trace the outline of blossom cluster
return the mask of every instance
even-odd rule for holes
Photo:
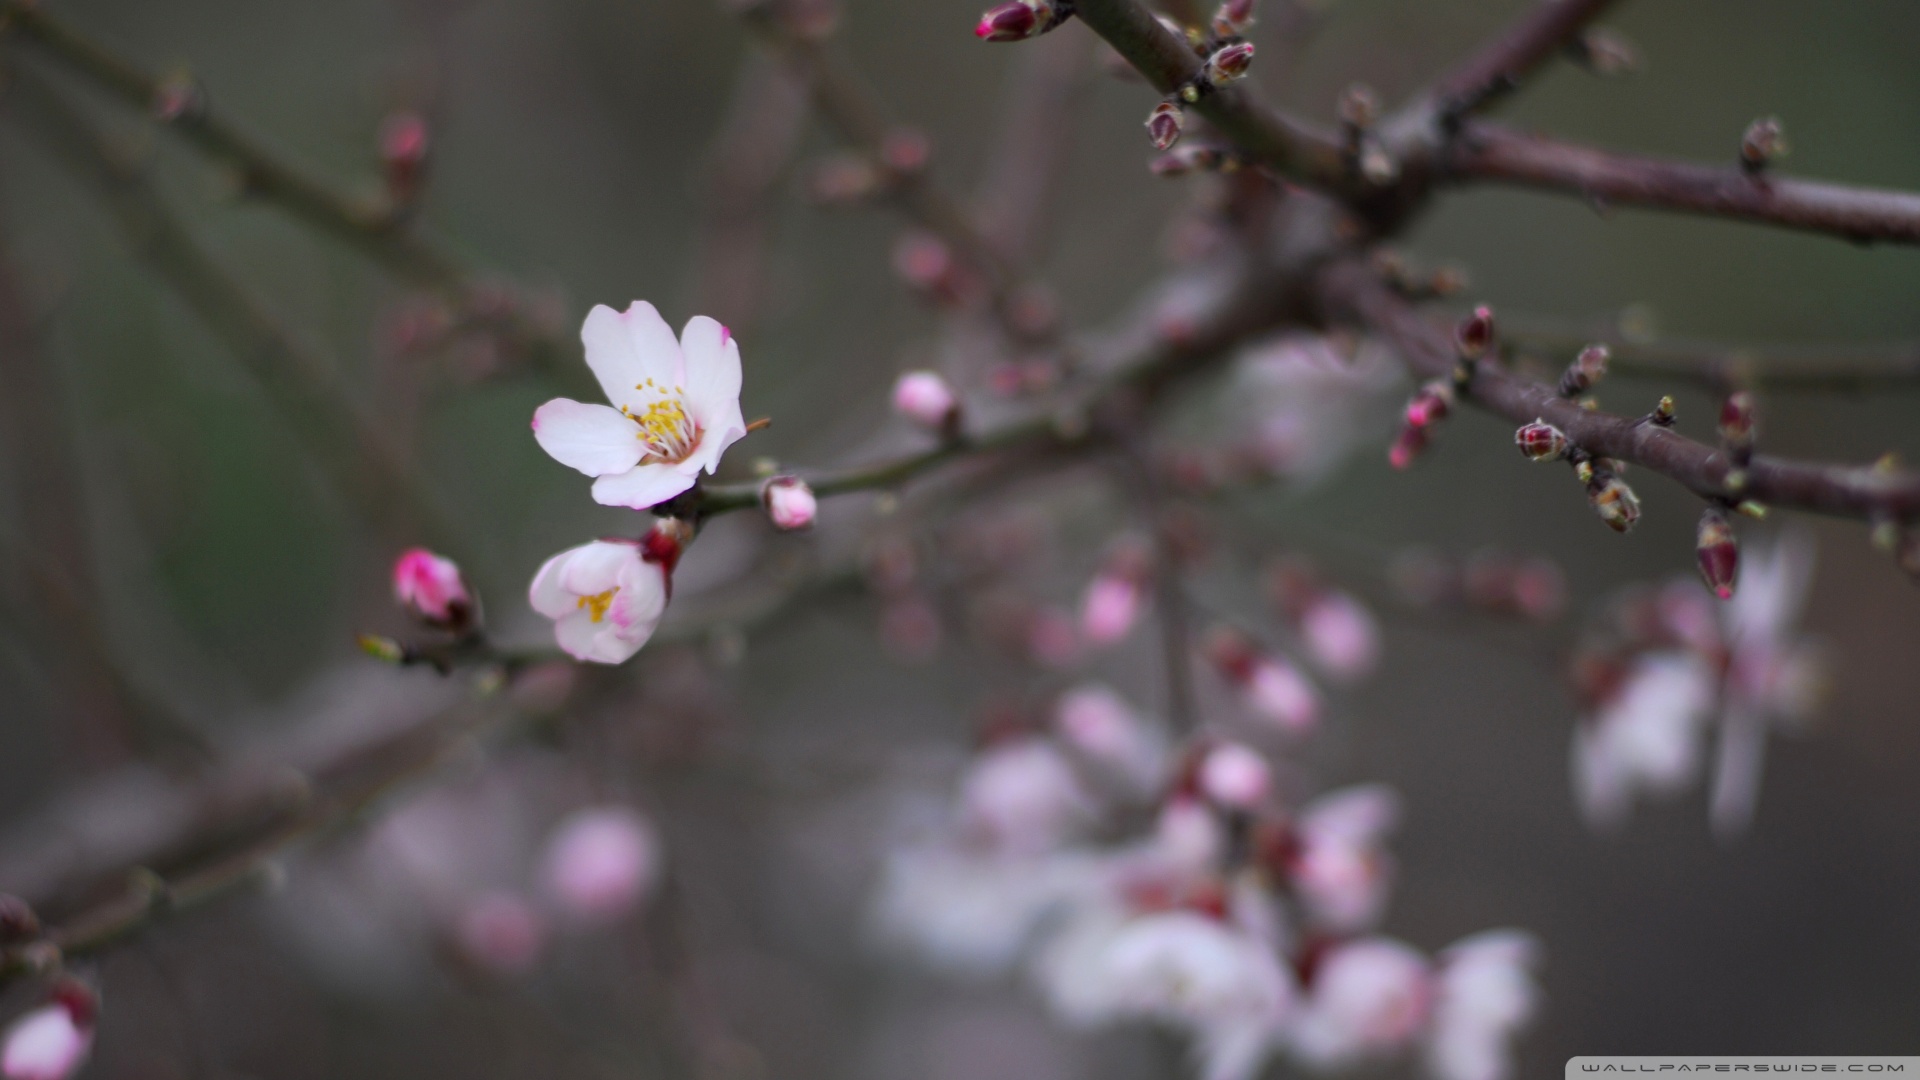
[[[1709,735],[1714,743],[1710,811],[1715,830],[1724,836],[1743,832],[1755,812],[1768,732],[1797,730],[1812,716],[1824,685],[1820,650],[1793,630],[1811,580],[1814,553],[1809,536],[1791,531],[1745,559],[1738,592],[1721,602],[1697,581],[1686,577],[1656,588],[1638,587],[1619,596],[1574,656],[1573,678],[1585,706],[1572,747],[1573,788],[1583,815],[1596,827],[1618,826],[1638,796],[1672,796],[1697,784],[1706,762]]]
[[[1364,1063],[1418,1057],[1438,1080],[1497,1080],[1512,1074],[1511,1042],[1537,1010],[1538,945],[1523,931],[1497,930],[1472,935],[1432,955],[1380,932],[1394,874],[1385,843],[1399,815],[1396,793],[1381,785],[1361,785],[1299,800],[1289,789],[1285,760],[1256,747],[1275,743],[1271,733],[1210,731],[1179,740],[1107,686],[1090,682],[1060,695],[1045,725],[997,732],[968,765],[942,825],[889,851],[874,902],[873,920],[879,939],[956,978],[1024,978],[1064,1024],[1088,1028],[1152,1021],[1187,1037],[1204,1080],[1250,1080],[1277,1054],[1329,1074]]]

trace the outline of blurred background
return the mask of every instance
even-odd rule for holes
[[[885,956],[864,924],[877,853],[914,799],[937,798],[994,705],[1057,685],[958,633],[907,648],[856,575],[836,578],[770,617],[723,586],[769,566],[824,566],[917,529],[864,496],[828,508],[819,537],[776,537],[750,514],[718,521],[687,556],[675,600],[685,626],[632,663],[638,678],[558,709],[530,740],[486,741],[280,863],[275,886],[186,912],[91,963],[106,1003],[93,1077],[684,1076],[687,1056],[731,1075],[973,1078],[1171,1075],[1175,1052],[1142,1033],[1089,1037],[1058,1030],[1023,991],[951,985]],[[1830,688],[1813,731],[1774,745],[1753,830],[1716,843],[1699,794],[1643,808],[1614,836],[1584,828],[1569,793],[1567,656],[1582,627],[1622,585],[1691,573],[1695,499],[1655,476],[1636,477],[1646,515],[1625,538],[1601,528],[1565,476],[1517,460],[1501,422],[1465,412],[1412,472],[1391,472],[1377,437],[1318,480],[1232,493],[1236,557],[1208,562],[1194,588],[1230,608],[1270,552],[1303,551],[1374,603],[1387,628],[1382,670],[1335,701],[1311,765],[1316,786],[1385,780],[1406,800],[1389,932],[1430,950],[1484,926],[1525,926],[1546,943],[1546,1010],[1521,1045],[1522,1075],[1546,1075],[1573,1053],[1912,1053],[1919,1005],[1920,602],[1859,524],[1809,521],[1821,553],[1803,626],[1828,647]],[[240,762],[311,753],[458,698],[431,671],[389,669],[359,656],[355,631],[406,632],[386,593],[397,534],[371,527],[328,487],[307,449],[230,349],[136,256],[106,208],[0,95],[0,308],[7,312],[0,502],[7,606],[0,641],[0,889],[25,891],[144,817],[215,751]],[[757,294],[725,277],[726,180],[741,168],[716,140],[755,74],[739,21],[697,0],[355,0],[325,5],[45,0],[46,10],[156,71],[191,69],[214,104],[282,157],[352,193],[377,194],[382,119],[404,108],[428,117],[432,143],[420,223],[470,261],[535,290],[531,310],[568,340],[589,305],[650,298],[676,327],[696,311],[727,317],[743,343],[746,415],[775,419],[728,458],[737,479],[756,456],[818,466],[915,445],[886,404],[897,371],[938,362],[942,316],[903,287],[891,264],[902,221],[884,208],[827,207],[809,196],[809,168],[836,145],[816,121],[743,141],[781,158],[753,246],[765,256]],[[0,55],[67,93],[223,265],[408,445],[453,528],[437,545],[462,561],[501,639],[535,646],[547,631],[520,599],[541,559],[586,538],[635,528],[535,447],[525,424],[535,405],[577,386],[474,335],[417,346],[432,305],[357,252],[238,192],[231,175],[22,47]],[[1755,343],[1920,341],[1920,255],[1771,231],[1487,189],[1444,194],[1403,246],[1417,259],[1466,267],[1472,301],[1574,327],[1630,317],[1664,335]],[[1900,0],[1636,2],[1605,22],[1638,44],[1645,65],[1620,81],[1557,65],[1504,110],[1507,121],[1617,148],[1727,162],[1753,117],[1783,118],[1797,175],[1920,188],[1920,8]],[[672,866],[670,894],[633,925],[557,934],[539,965],[507,978],[449,957],[386,859],[396,844],[451,852],[480,831],[503,861],[577,805],[612,798],[643,809]],[[1147,173],[1147,87],[1103,75],[1076,24],[1043,43],[1085,71],[1063,130],[1063,171],[1025,239],[1072,325],[1095,328],[1122,316],[1168,264],[1168,229],[1194,188]],[[835,44],[899,119],[928,135],[933,173],[963,193],[983,190],[1026,49],[978,44],[971,0],[847,1]],[[1273,99],[1323,123],[1354,80],[1396,103],[1521,10],[1520,3],[1331,0],[1292,45],[1263,21],[1253,77]],[[1029,536],[1029,596],[1068,609],[1128,511],[1099,475],[1066,469],[954,514]],[[1385,585],[1393,554],[1415,543],[1458,557],[1486,547],[1554,557],[1566,572],[1568,614],[1547,626],[1400,606]],[[1851,460],[1920,452],[1920,384],[1875,393],[1767,393],[1764,446],[1772,454]],[[1706,438],[1713,401],[1683,387],[1616,378],[1602,396],[1623,413],[1675,392],[1683,431]],[[1155,702],[1155,647],[1140,641],[1081,667]],[[89,585],[77,603],[45,588],[44,568]]]

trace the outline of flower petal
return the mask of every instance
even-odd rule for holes
[[[660,622],[667,603],[666,574],[660,565],[643,561],[623,566],[619,589],[607,613],[607,620],[612,623],[618,636],[637,647],[649,639]]]
[[[663,385],[684,385],[685,365],[678,342],[655,308],[645,301],[636,301],[622,314],[602,304],[593,307],[582,326],[582,340],[588,364],[612,405],[644,406],[652,397],[643,398],[636,388],[650,378]]]
[[[737,407],[742,385],[742,368],[738,343],[721,323],[706,316],[693,316],[682,331],[680,346],[686,365],[685,391],[689,408],[697,418],[713,414],[730,403]]]
[[[620,586],[632,565],[641,563],[640,552],[635,544],[604,541],[595,541],[572,550],[570,559],[559,571],[560,584],[566,592],[576,597],[594,596]]]
[[[638,437],[639,429],[633,421],[610,406],[582,403],[564,398],[556,398],[539,407],[534,414],[532,425],[536,440],[542,448],[559,462],[591,477],[622,473],[634,467],[642,456],[644,449]]]
[[[561,583],[563,570],[578,548],[559,553],[548,559],[535,575],[529,590],[529,604],[535,611],[549,619],[558,619],[577,609],[577,597],[567,593]]]
[[[600,477],[593,485],[592,493],[595,500],[603,505],[618,506],[639,510],[646,509],[672,498],[692,487],[697,473],[697,467],[688,468],[689,462],[680,465],[658,464],[638,465],[624,473]]]
[[[638,651],[638,646],[621,641],[612,631],[611,625],[603,619],[600,623],[593,622],[588,612],[583,610],[558,620],[555,625],[556,642],[565,652],[579,660],[610,664],[621,663]]]

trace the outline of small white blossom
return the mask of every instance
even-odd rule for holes
[[[581,329],[586,360],[611,405],[583,403],[564,398],[553,399],[536,410],[531,424],[539,445],[558,461],[596,479],[591,493],[598,503],[644,510],[690,489],[702,470],[712,473],[726,449],[747,433],[739,402],[742,377],[739,349],[726,327],[706,316],[693,316],[677,340],[652,304],[635,300],[624,314],[600,304],[591,309]]]
[[[1055,745],[1042,738],[1024,738],[991,747],[976,760],[961,782],[960,819],[966,834],[984,841],[1000,852],[1036,853],[1052,850],[1081,829],[1094,816],[1095,804],[1069,762]]]
[[[1384,937],[1367,937],[1332,946],[1320,960],[1312,976],[1307,999],[1292,1032],[1291,1049],[1303,1061],[1321,1070],[1343,1067],[1365,1059],[1390,1055],[1410,1044],[1426,1025],[1433,993],[1426,957],[1405,943]]]
[[[644,559],[638,544],[616,541],[596,541],[553,556],[539,569],[530,588],[530,605],[542,615],[555,621],[555,636],[560,647],[575,659],[612,664],[624,662],[640,649],[653,634],[665,609],[668,591],[667,571],[660,564]]]
[[[1716,696],[1712,674],[1703,662],[1691,653],[1660,652],[1641,655],[1610,702],[1577,730],[1573,747],[1574,789],[1582,813],[1593,826],[1615,826],[1625,818],[1637,793],[1672,794],[1695,782],[1700,767],[1702,726]]]
[[[1300,848],[1291,867],[1293,882],[1308,916],[1317,924],[1336,933],[1354,933],[1373,927],[1385,912],[1393,864],[1380,844],[1397,823],[1399,799],[1389,787],[1373,784],[1342,789],[1320,797],[1305,807],[1296,826]]]
[[[1429,1069],[1438,1080],[1505,1080],[1513,1074],[1511,1041],[1536,1013],[1540,995],[1531,973],[1539,964],[1540,946],[1532,936],[1519,930],[1490,930],[1463,939],[1441,952],[1427,1049]]]

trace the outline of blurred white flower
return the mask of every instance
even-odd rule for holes
[[[1356,933],[1375,926],[1385,911],[1392,874],[1392,861],[1382,847],[1383,838],[1398,824],[1399,797],[1385,785],[1372,784],[1346,788],[1322,796],[1305,806],[1295,827],[1298,846],[1289,868],[1295,889],[1309,918],[1318,926],[1336,933]]]
[[[1252,434],[1252,450],[1261,465],[1272,473],[1298,481],[1311,482],[1326,474],[1359,445],[1369,444],[1390,425],[1396,394],[1404,379],[1403,370],[1387,350],[1374,342],[1362,342],[1349,359],[1325,337],[1291,335],[1247,351],[1238,363],[1230,393],[1232,406],[1244,411]]]
[[[1168,755],[1165,732],[1136,713],[1117,693],[1100,683],[1087,683],[1063,693],[1056,706],[1053,726],[1064,744],[1103,777],[1110,777],[1125,786],[1128,794],[1139,799],[1154,794],[1164,781]]]
[[[599,304],[589,312],[581,331],[586,361],[612,405],[587,404],[564,398],[553,399],[537,409],[531,422],[538,444],[559,462],[594,478],[593,498],[601,504],[646,510],[691,488],[702,470],[713,473],[724,451],[747,433],[739,402],[742,377],[739,347],[726,327],[703,315],[690,319],[678,340],[650,302],[634,301],[624,314]]]
[[[1107,909],[1089,912],[1059,936],[1037,959],[1034,976],[1050,1004],[1063,1021],[1091,1028],[1126,1019],[1156,1020],[1192,1035],[1204,1080],[1252,1080],[1295,1007],[1297,993],[1290,973],[1268,946],[1235,926],[1196,912],[1175,910],[1128,917]]]
[[[1433,987],[1426,958],[1404,942],[1382,937],[1366,937],[1331,946],[1319,959],[1310,976],[1305,1004],[1292,1028],[1290,1046],[1295,1055],[1318,1070],[1333,1070],[1369,1058],[1389,1056],[1408,1046],[1425,1027],[1433,997]]]
[[[1218,805],[1241,811],[1253,811],[1265,802],[1272,790],[1272,770],[1265,758],[1256,751],[1240,743],[1223,743],[1210,749],[1201,762],[1198,775],[1199,789]]]
[[[1067,759],[1051,741],[1035,737],[1025,737],[991,746],[977,758],[961,781],[959,817],[964,834],[1003,852],[1031,854],[1052,850],[1082,829],[1091,819],[1097,806]]]
[[[1658,652],[1640,655],[1611,699],[1577,729],[1573,745],[1574,788],[1579,806],[1589,823],[1599,827],[1613,826],[1624,820],[1637,793],[1665,795],[1685,788],[1697,778],[1704,721],[1715,697],[1713,675],[1704,662],[1692,653]]]
[[[1440,953],[1427,1051],[1429,1070],[1439,1080],[1504,1080],[1513,1074],[1511,1040],[1535,1016],[1540,995],[1531,973],[1539,965],[1540,946],[1533,936],[1521,931],[1504,929],[1481,932],[1455,943]]]
[[[541,873],[545,892],[566,916],[585,923],[606,923],[627,915],[656,886],[661,870],[661,845],[653,825],[635,811],[625,806],[606,806],[581,809],[562,821],[546,845]]]
[[[1093,863],[1079,856],[1023,856],[978,852],[939,842],[899,848],[886,856],[872,914],[876,935],[882,943],[911,952],[936,969],[960,976],[991,977],[1005,974],[1015,966],[1047,917],[1069,902],[1099,890],[1103,879]]]

